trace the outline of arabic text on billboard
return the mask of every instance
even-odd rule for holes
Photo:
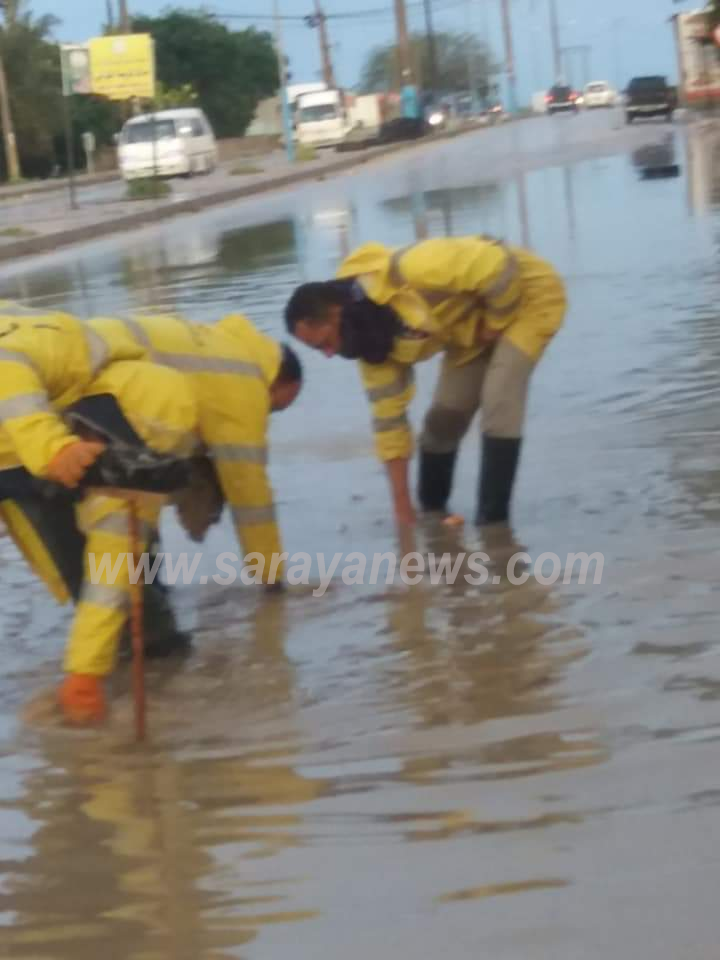
[[[127,100],[132,98],[151,99],[155,94],[155,71],[153,38],[146,34],[134,34],[130,35],[112,36],[92,39],[89,43],[90,65],[93,93],[115,100]]]

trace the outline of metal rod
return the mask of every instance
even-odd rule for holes
[[[141,743],[146,737],[146,694],[145,690],[143,608],[143,585],[142,577],[138,575],[136,584],[130,583],[131,597],[131,615],[130,622],[133,657],[133,667],[132,671],[134,708],[136,739]],[[140,559],[141,545],[140,528],[136,501],[131,496],[128,500],[129,516],[129,535],[131,551],[137,564]]]

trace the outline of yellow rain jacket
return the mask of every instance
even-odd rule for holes
[[[377,455],[384,461],[411,457],[414,445],[406,411],[414,395],[412,366],[444,350],[451,352],[459,366],[472,360],[487,348],[480,338],[483,332],[505,337],[534,361],[539,359],[548,343],[562,324],[566,307],[564,285],[551,265],[528,251],[484,237],[433,238],[398,250],[373,242],[359,247],[339,266],[338,278],[356,277],[369,299],[394,309],[407,329],[407,334],[396,337],[389,357],[380,365],[360,361],[361,378],[371,403]]]
[[[112,362],[143,359],[143,351],[125,339],[107,339],[96,334],[74,317],[60,312],[37,312],[8,302],[0,302],[0,361],[2,368],[0,379],[0,470],[21,465],[36,476],[42,477],[54,455],[75,439],[56,412],[79,400],[91,382]]]
[[[143,440],[156,452],[189,455],[197,447],[197,411],[194,394],[184,376],[166,367],[148,363],[143,350],[125,335],[113,336],[112,330],[96,331],[67,314],[31,311],[11,304],[0,304],[0,470],[20,466],[42,478],[54,454],[74,438],[62,418],[63,410],[84,396],[110,393],[116,398],[127,420]],[[126,502],[91,492],[77,507],[78,526],[86,536],[85,579],[73,622],[64,665],[71,672],[104,675],[114,666],[117,644],[127,618],[129,603],[129,572],[126,559],[115,569],[116,560],[130,552]],[[0,515],[21,552],[60,603],[69,602],[69,593],[46,547],[17,502],[0,501]],[[142,548],[160,509],[155,499],[140,510],[144,528]],[[97,571],[106,555],[111,564],[93,581],[90,559],[94,554]]]
[[[263,581],[270,579],[273,555],[283,552],[276,519],[273,493],[267,473],[270,400],[269,390],[278,373],[281,362],[281,349],[279,343],[263,334],[243,315],[230,315],[212,325],[192,324],[177,317],[165,315],[130,319],[101,318],[90,321],[90,328],[112,339],[125,335],[144,348],[149,359],[183,372],[193,386],[198,408],[200,437],[214,464],[225,498],[232,512],[238,538],[246,554],[257,553],[264,558]],[[282,577],[283,564],[277,564],[274,577]]]

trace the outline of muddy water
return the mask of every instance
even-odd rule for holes
[[[295,282],[328,274],[348,246],[380,235],[395,244],[420,236],[485,231],[528,242],[556,262],[568,280],[571,308],[566,328],[537,370],[515,515],[515,538],[534,560],[545,551],[603,553],[602,583],[543,585],[534,573],[525,583],[347,586],[338,575],[321,600],[298,588],[270,601],[243,587],[178,586],[177,606],[197,631],[197,653],[189,663],[151,672],[151,745],[132,747],[126,674],[118,673],[115,718],[103,736],[74,736],[17,722],[26,699],[54,680],[66,615],[50,606],[3,543],[3,669],[0,691],[0,954],[15,958],[253,958],[350,956],[545,958],[714,958],[720,925],[715,918],[719,862],[720,614],[717,382],[719,363],[720,164],[716,139],[677,134],[678,178],[643,180],[628,154],[563,167],[561,150],[553,167],[488,183],[457,142],[416,161],[395,161],[123,242],[105,243],[2,275],[0,293],[90,314],[135,306],[173,308],[204,320],[241,306],[268,330],[278,331],[280,306]],[[274,424],[273,473],[288,550],[382,552],[395,546],[381,473],[371,457],[364,400],[349,366],[308,356],[309,384],[302,403]],[[418,550],[438,552],[482,545],[468,526],[465,537],[426,525],[418,530]],[[468,437],[453,506],[471,518],[478,438]],[[217,550],[233,550],[232,531],[215,530],[198,573],[213,571]],[[435,371],[423,369],[415,415],[419,420]],[[187,546],[170,517],[163,534],[174,551]],[[501,571],[506,547],[487,547]]]

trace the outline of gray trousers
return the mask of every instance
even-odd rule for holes
[[[421,450],[431,453],[448,453],[457,449],[478,409],[482,408],[482,432],[490,436],[508,438],[520,438],[523,432],[530,379],[535,365],[534,361],[503,337],[493,348],[474,360],[461,366],[456,366],[452,353],[445,353],[431,405],[426,415],[420,441]]]

